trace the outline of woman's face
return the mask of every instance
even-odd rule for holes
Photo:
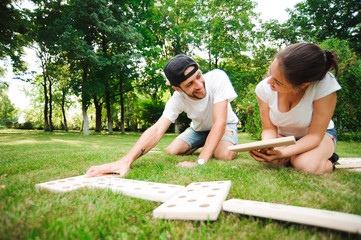
[[[270,86],[273,91],[276,91],[282,93],[286,93],[293,92],[296,90],[286,79],[282,73],[277,59],[275,59],[272,63],[270,67],[269,73],[270,77],[268,81],[267,82]]]

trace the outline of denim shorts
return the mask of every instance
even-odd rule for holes
[[[331,129],[327,129],[326,134],[328,136],[331,138],[335,145],[336,147],[337,141],[337,133],[335,128]]]
[[[178,136],[177,139],[180,139],[186,142],[190,147],[191,148],[198,148],[204,146],[206,140],[210,131],[195,131],[192,127],[188,127],[185,131]],[[224,141],[228,141],[234,144],[235,146],[238,142],[237,125],[236,123],[229,123],[227,124],[226,125],[226,131],[230,131],[234,134],[232,135],[228,135],[224,134],[221,140]]]

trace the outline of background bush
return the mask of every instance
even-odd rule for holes
[[[239,118],[241,123],[245,123],[241,126],[241,131],[245,131],[253,137],[257,139],[261,139],[262,127],[260,113],[256,96],[255,92],[255,88],[257,84],[249,84],[245,90],[245,95],[244,93],[243,97],[238,103],[236,108],[238,111],[236,112]]]
[[[337,92],[338,98],[337,105],[333,117],[338,134],[338,138],[341,140],[346,140],[361,141],[361,109],[360,105],[361,93],[361,59],[350,48],[347,41],[335,39],[328,39],[319,44],[322,49],[333,50],[337,53],[339,64],[339,73],[337,79],[343,89]],[[241,129],[258,139],[261,137],[262,128],[259,109],[254,90],[257,83],[251,83],[243,91],[241,98],[237,100],[235,107],[238,116],[242,125]]]
[[[13,123],[12,121],[6,121],[5,123],[5,127],[8,128],[12,128],[14,124]]]
[[[26,122],[22,124],[21,123],[21,128],[24,129],[33,129],[33,125],[32,122],[26,121],[28,122]]]
[[[336,108],[333,117],[338,133],[339,139],[347,138],[345,134],[348,132],[350,136],[361,131],[361,109],[360,105],[361,93],[361,59],[351,50],[347,41],[334,39],[330,39],[321,43],[320,46],[324,49],[333,50],[337,53],[339,61],[339,75],[337,79],[340,84],[342,89],[337,92],[338,99]]]

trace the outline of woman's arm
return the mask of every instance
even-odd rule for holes
[[[313,114],[311,123],[308,132],[305,136],[298,140],[296,145],[289,146],[283,150],[283,154],[289,156],[296,155],[310,150],[318,146],[321,142],[325,135],[326,131],[335,109],[337,100],[337,96],[336,92],[334,92],[318,100],[314,101],[313,106]]]
[[[280,149],[268,150],[265,154],[261,152],[253,151],[251,152],[256,160],[260,161],[264,161],[271,162],[276,160],[283,159],[306,152],[318,146],[321,142],[324,137],[327,128],[332,116],[335,109],[337,98],[336,92],[335,92],[313,102],[313,114],[311,123],[308,132],[305,136],[298,140],[296,144]]]
[[[274,139],[278,137],[278,130],[277,128],[271,121],[269,114],[270,109],[268,104],[262,100],[257,96],[257,100],[259,105],[261,118],[262,126],[262,140],[269,139]],[[267,161],[264,156],[267,151],[272,150],[274,149],[272,148],[268,148],[264,149],[260,149],[251,151],[248,153],[257,161],[264,163],[268,163],[268,159]],[[284,164],[288,162],[288,159],[284,160],[275,162],[270,162],[273,164]]]
[[[278,131],[276,126],[274,125],[273,124],[270,119],[269,112],[270,109],[268,104],[262,100],[257,96],[257,100],[259,105],[260,112],[262,125],[262,140],[269,139],[273,139],[278,137]]]

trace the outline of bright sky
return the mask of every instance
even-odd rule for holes
[[[254,10],[257,12],[261,13],[260,18],[264,20],[275,19],[282,23],[286,20],[288,19],[288,14],[286,11],[287,8],[294,9],[294,7],[297,3],[305,1],[303,0],[253,0],[253,1],[258,3],[258,7]]]
[[[277,19],[281,23],[288,19],[288,15],[286,11],[287,8],[293,9],[296,4],[303,0],[252,0],[258,3],[258,5],[255,11],[261,13],[260,18],[265,21],[271,19]],[[13,80],[14,76],[9,66],[4,80],[11,84],[10,85],[8,95],[13,104],[19,109],[23,110],[29,107],[29,99],[25,95],[23,91],[24,88],[30,85],[18,80],[14,79]],[[32,51],[27,51],[27,55],[24,59],[29,65],[29,69],[33,71],[40,71],[39,65],[36,59],[35,53]],[[0,61],[0,65],[4,67],[4,61]]]

